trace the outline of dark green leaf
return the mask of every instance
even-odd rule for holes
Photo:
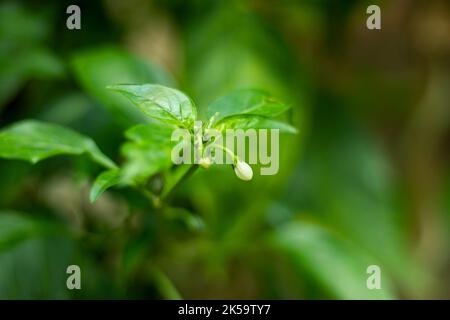
[[[88,154],[93,160],[102,165],[109,168],[115,168],[116,164],[101,152],[93,140],[67,128],[62,127],[58,125],[46,123],[34,120],[25,120],[9,126],[0,131],[0,157],[11,159],[20,159],[29,161],[35,163],[41,160],[52,156],[65,154],[74,155]]]

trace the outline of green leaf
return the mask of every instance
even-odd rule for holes
[[[288,257],[301,274],[306,274],[314,280],[329,294],[338,299],[394,299],[389,281],[388,275],[380,262],[367,253],[351,243],[331,233],[321,226],[301,221],[297,221],[284,226],[278,229],[271,239],[275,249]],[[382,288],[378,290],[369,290],[365,284],[369,275],[366,272],[368,266],[373,264],[380,265],[382,272]]]
[[[156,145],[151,143],[140,143],[128,142],[123,145],[121,151],[122,153],[127,159],[122,169],[122,181],[127,184],[144,183],[146,179],[161,170],[168,169],[171,165],[170,148],[160,148]]]
[[[121,179],[120,180],[121,175],[120,170],[116,169],[112,169],[112,170],[105,171],[100,174],[96,179],[91,189],[90,194],[90,199],[91,203],[95,202],[100,195],[106,190],[111,187],[120,183]]]
[[[124,165],[122,171],[122,178],[124,183],[131,183],[135,182],[140,183],[158,171],[169,168],[172,164],[171,159],[171,151],[172,147],[176,142],[171,141],[171,136],[173,128],[163,124],[153,123],[145,125],[137,125],[126,131],[125,136],[131,140],[123,145],[121,151],[127,160]]]
[[[122,50],[112,47],[101,47],[77,53],[72,59],[71,64],[74,73],[78,81],[87,93],[95,99],[111,113],[124,127],[128,127],[137,123],[144,123],[148,121],[145,116],[133,107],[133,104],[124,97],[119,96],[105,87],[113,83],[159,83],[167,85],[173,85],[173,81],[169,77],[163,70],[140,59]]]
[[[120,92],[142,111],[148,118],[156,119],[168,124],[174,124],[188,128],[192,127],[193,123],[196,118],[196,108],[190,98],[180,91],[175,89],[159,85],[151,84],[146,84],[142,85],[112,85],[107,88]]]
[[[227,117],[245,114],[271,117],[276,116],[288,110],[289,106],[280,102],[273,98],[267,93],[265,91],[252,89],[244,89],[240,90],[236,90],[217,99],[207,106],[207,116],[210,117],[216,115],[215,122],[218,123],[223,119]]]
[[[53,124],[46,123],[34,120],[24,120],[9,126],[0,131],[0,157],[11,159],[20,159],[29,161],[35,163],[39,161],[52,156],[64,154],[75,155],[87,154],[96,162],[108,168],[116,168],[116,164],[101,152],[93,140],[69,129]]]
[[[235,116],[226,118],[221,121],[219,127],[234,129],[244,129],[242,130],[251,129],[279,129],[283,133],[290,133],[295,134],[298,132],[296,128],[284,122],[276,120],[261,116],[245,115],[240,116]]]

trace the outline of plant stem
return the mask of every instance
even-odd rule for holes
[[[239,160],[238,156],[234,154],[231,150],[227,148],[222,145],[218,144],[213,144],[211,145],[210,146],[210,147],[214,146],[218,147],[224,151],[233,159],[233,163],[234,163],[238,160]]]
[[[161,198],[165,200],[166,199],[171,195],[174,190],[175,189],[191,176],[197,170],[199,166],[196,164],[191,166],[190,166],[188,170],[183,173],[179,176],[175,177],[175,178],[168,187],[166,185],[162,193]]]

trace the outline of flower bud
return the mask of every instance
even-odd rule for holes
[[[246,162],[238,160],[234,168],[234,170],[238,178],[239,178],[242,180],[247,181],[251,180],[253,176],[253,172],[252,169]]]

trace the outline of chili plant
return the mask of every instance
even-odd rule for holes
[[[180,127],[193,133],[192,147],[201,151],[208,140],[205,134],[198,134],[195,127],[200,122],[205,128],[213,128],[222,134],[227,129],[276,129],[286,133],[295,133],[296,129],[287,123],[274,118],[288,111],[289,106],[275,99],[264,91],[251,89],[234,91],[213,101],[206,107],[206,121],[199,122],[198,112],[194,102],[184,93],[175,89],[155,84],[144,84],[142,85],[114,85],[107,87],[124,95],[149,119],[146,124],[137,124],[125,131],[126,141],[121,147],[121,153],[125,159],[120,166],[105,155],[91,138],[59,125],[33,120],[25,120],[12,124],[0,131],[0,157],[11,159],[21,159],[36,163],[49,157],[59,155],[85,155],[106,169],[95,179],[89,195],[92,203],[106,190],[114,186],[128,186],[137,189],[150,199],[153,206],[158,208],[175,187],[200,167],[207,168],[211,165],[211,160],[201,154],[200,164],[183,164],[175,165],[171,159],[171,152],[175,143],[171,138],[172,132]],[[249,181],[253,175],[252,169],[243,159],[239,159],[231,150],[225,150],[232,155],[233,161],[232,166],[238,178]]]

